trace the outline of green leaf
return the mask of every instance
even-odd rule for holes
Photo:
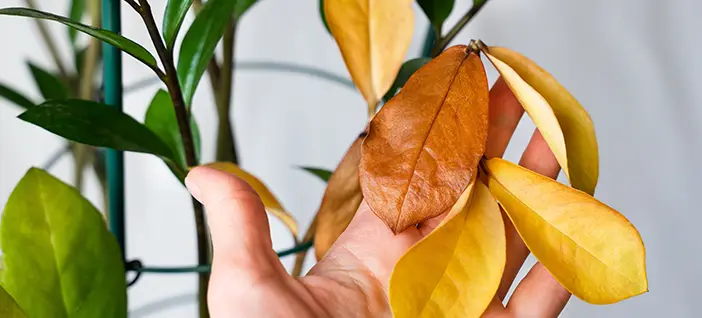
[[[328,182],[333,172],[325,169],[312,167],[308,167],[302,166],[303,167],[298,167],[316,176],[325,182]]]
[[[4,288],[0,287],[0,317],[7,318],[26,318],[26,316],[13,298],[7,292]]]
[[[70,27],[94,37],[117,48],[134,57],[148,66],[154,68],[158,67],[155,58],[145,48],[134,42],[120,35],[110,31],[100,29],[85,25],[64,17],[36,10],[24,8],[6,8],[0,10],[0,15],[21,16],[55,21]]]
[[[62,99],[68,98],[68,90],[60,79],[53,74],[41,68],[30,62],[27,62],[28,67],[41,94],[45,100]]]
[[[168,0],[164,15],[162,30],[164,39],[168,49],[172,50],[181,26],[189,8],[192,4],[193,0]]]
[[[145,117],[144,124],[166,144],[174,154],[176,163],[182,170],[187,171],[188,166],[186,160],[184,148],[174,107],[169,94],[164,90],[159,90],[154,97],[146,113]],[[199,160],[200,151],[200,139],[199,130],[196,121],[191,116],[191,130],[193,135],[195,150]]]
[[[331,34],[331,32],[328,25],[324,8],[324,0],[319,0],[319,10],[321,19],[328,33]]]
[[[391,87],[388,91],[383,98],[386,102],[390,100],[397,92],[401,88],[402,88],[409,78],[420,68],[430,61],[431,61],[431,58],[416,58],[411,60],[406,61],[401,67],[395,80]]]
[[[124,318],[127,314],[125,272],[120,249],[115,239],[107,229],[103,217],[91,203],[82,197],[78,191],[40,169],[32,168],[23,177],[12,192],[3,213],[0,228],[0,245],[3,252],[1,284],[11,294],[28,317],[37,318],[72,318],[85,317]]]
[[[17,105],[23,108],[28,109],[36,105],[31,101],[26,97],[20,93],[13,89],[0,83],[0,96]]]
[[[70,20],[80,22],[84,14],[86,5],[85,0],[71,0],[71,6],[69,16]],[[74,45],[77,37],[77,31],[73,27],[68,29],[69,34],[69,38],[72,45]]]
[[[32,123],[67,139],[84,144],[121,150],[154,154],[169,159],[173,159],[173,154],[165,143],[148,128],[115,108],[101,103],[81,100],[53,100],[29,109],[18,117],[23,120]]]
[[[259,0],[237,0],[235,9],[234,14],[237,18],[239,18],[254,4]]]
[[[440,30],[443,23],[447,18],[450,14],[454,6],[455,0],[416,0],[429,19],[431,23],[436,30]]]
[[[236,8],[237,1],[225,0],[209,0],[204,5],[187,32],[181,45],[179,58],[177,67],[177,71],[185,102],[190,108],[195,91],[199,82],[202,77],[219,41],[223,34],[225,28]]]

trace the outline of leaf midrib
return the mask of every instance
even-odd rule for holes
[[[55,252],[54,245],[55,247],[54,233],[52,230],[46,203],[47,199],[45,195],[44,182],[38,178],[38,184],[40,200],[41,203],[43,220],[46,224],[48,234],[52,249],[51,250],[51,255],[54,262],[54,268],[56,271],[56,275],[58,286],[61,292],[60,294],[63,305],[63,313],[66,315],[63,317],[68,317],[68,307],[64,295],[64,291],[62,282],[58,263],[58,259]]]
[[[456,69],[452,78],[442,99],[440,104],[432,118],[431,123],[421,143],[422,147],[418,152],[413,162],[411,170],[412,172],[407,183],[407,186],[404,192],[401,205],[394,226],[394,231],[396,231],[400,219],[403,213],[404,204],[406,200],[409,189],[416,174],[416,168],[418,160],[421,155],[425,150],[425,146],[433,127],[437,120],[438,116],[443,108],[447,97],[462,66],[471,54],[465,54],[461,62]]]

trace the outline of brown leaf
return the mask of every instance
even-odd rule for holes
[[[317,260],[321,259],[324,255],[350,223],[354,216],[363,198],[359,183],[359,165],[361,154],[361,146],[366,134],[364,131],[352,144],[330,178],[319,210],[316,217],[317,227],[314,240],[315,253]]]
[[[488,106],[488,86],[484,68],[478,55],[470,52],[466,46],[454,46],[421,68],[410,78],[401,92],[384,106],[371,122],[368,136],[363,144],[360,171],[360,182],[364,197],[375,214],[385,222],[393,232],[397,233],[424,220],[437,216],[453,206],[476,172],[478,162],[485,150],[487,134]]]

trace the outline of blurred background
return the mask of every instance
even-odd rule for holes
[[[696,300],[702,299],[702,243],[697,230],[702,219],[699,206],[702,153],[702,60],[697,57],[702,48],[698,30],[702,30],[702,2],[694,0],[654,1],[626,0],[612,1],[492,0],[453,42],[461,44],[478,37],[490,45],[507,46],[530,57],[550,72],[576,96],[593,117],[600,145],[601,175],[596,197],[624,214],[639,230],[646,246],[650,293],[610,306],[593,306],[573,298],[561,317],[695,317]],[[242,166],[263,180],[305,230],[317,209],[326,184],[296,166],[315,166],[332,170],[365,123],[366,107],[361,95],[352,89],[314,77],[291,73],[240,69],[235,76],[233,117]],[[194,222],[189,197],[164,164],[154,156],[126,153],[127,257],[152,266],[193,265],[196,260]],[[240,20],[235,53],[239,62],[284,62],[321,68],[349,79],[336,44],[321,24],[317,0],[261,0]],[[64,146],[59,137],[15,118],[22,110],[0,98],[0,205],[4,206],[14,186],[31,166],[42,166],[50,156]],[[130,317],[193,317],[197,314],[195,274],[145,274],[129,291]],[[24,62],[28,59],[49,69],[53,66],[31,19],[4,17],[0,19],[0,80],[39,99],[39,93]],[[204,79],[193,104],[203,137],[203,162],[215,158],[216,112],[208,80]],[[125,111],[140,121],[159,83],[130,92],[124,99]],[[138,16],[123,3],[123,34],[151,49],[149,38]],[[505,156],[516,163],[535,127],[527,117],[521,123]],[[151,71],[126,55],[124,59],[124,86],[152,77]],[[419,56],[428,22],[416,3],[415,36],[407,58]],[[274,247],[279,250],[294,245],[287,231],[277,220],[271,220]],[[64,156],[50,172],[70,183],[73,173],[71,156]],[[45,11],[66,15],[69,0],[41,0],[36,3]],[[96,177],[88,171],[87,197],[99,207],[103,203]],[[458,0],[447,25],[452,25],[472,5],[472,0]],[[51,22],[50,33],[67,45],[65,27]],[[152,8],[160,22],[165,1],[152,0]],[[24,6],[23,0],[1,0],[0,7]],[[70,51],[68,46],[58,48],[67,61]],[[491,83],[497,73],[487,64]],[[291,268],[293,257],[282,259]],[[307,268],[313,264],[313,254],[309,254]]]

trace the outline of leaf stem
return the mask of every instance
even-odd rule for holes
[[[40,19],[34,19],[35,22],[41,36],[58,70],[63,81],[67,83],[69,78],[68,73],[60,56],[57,46],[54,41],[52,36],[50,35],[44,20]],[[37,9],[37,6],[34,0],[25,0],[26,5],[31,9]]]
[[[437,40],[434,47],[432,51],[432,56],[437,57],[467,24],[467,23],[471,21],[484,6],[489,0],[479,0],[474,2],[474,4],[469,11],[466,12],[462,18],[458,21],[456,25],[450,29],[446,35]]]
[[[163,66],[165,73],[162,79],[167,87],[174,107],[185,154],[186,163],[188,167],[197,166],[197,162],[190,122],[190,115],[185,104],[172,54],[166,47],[161,37],[149,4],[146,0],[139,0],[138,11],[142,18]],[[209,242],[205,222],[203,205],[192,197],[193,208],[196,226],[198,257],[198,265],[208,265],[210,260],[209,253]],[[209,277],[208,273],[201,273],[199,277],[199,306],[201,318],[208,317],[207,304],[207,289]]]

